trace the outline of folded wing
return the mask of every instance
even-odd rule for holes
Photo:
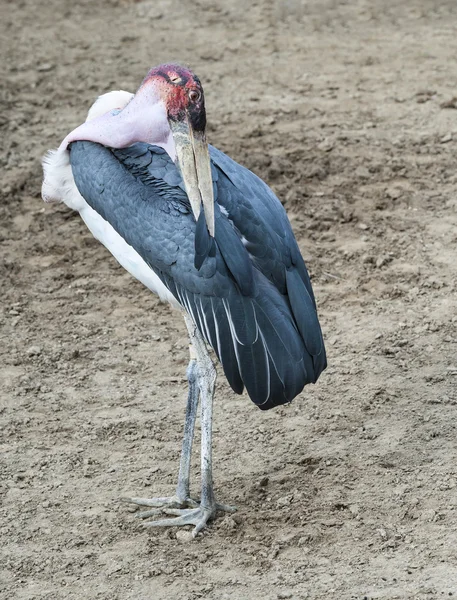
[[[315,382],[326,365],[325,351],[308,274],[282,205],[262,181],[214,148],[210,148],[215,196],[216,227],[214,240],[209,237],[203,223],[196,223],[178,170],[163,149],[140,143],[123,150],[114,150],[89,142],[76,142],[71,145],[71,164],[76,186],[87,203],[110,224],[155,273],[177,301],[191,316],[197,327],[218,356],[231,387],[240,394],[245,386],[250,397],[260,408],[267,409],[292,400],[303,388],[306,383]]]

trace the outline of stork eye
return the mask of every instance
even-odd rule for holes
[[[200,100],[201,96],[200,92],[196,90],[191,90],[188,95],[191,102],[197,102]]]

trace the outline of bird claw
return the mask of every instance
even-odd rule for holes
[[[208,522],[214,518],[216,514],[216,508],[207,508],[200,506],[198,508],[188,509],[163,509],[163,513],[177,516],[174,518],[169,518],[152,521],[148,521],[144,523],[145,526],[150,527],[183,526],[190,525],[195,526],[192,532],[192,537],[195,538],[199,532],[205,528]]]
[[[124,497],[119,500],[139,506],[151,507],[150,510],[138,512],[135,516],[141,519],[145,519],[163,514],[176,516],[173,518],[159,519],[145,522],[144,525],[148,527],[177,526],[194,525],[195,527],[191,535],[195,538],[200,531],[206,527],[208,521],[214,519],[218,511],[228,512],[232,513],[236,511],[236,507],[215,503],[211,508],[203,507],[195,500],[191,498],[181,500],[176,496],[172,497],[156,498],[147,499],[149,498]]]
[[[216,510],[218,511],[231,513],[235,513],[237,510],[238,509],[234,506],[223,504],[216,503]]]

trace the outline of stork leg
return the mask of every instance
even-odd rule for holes
[[[191,360],[188,367],[187,374],[189,385],[189,391],[182,449],[176,496],[169,498],[126,498],[122,500],[142,506],[155,507],[151,510],[136,514],[140,518],[146,518],[163,513],[176,516],[176,518],[162,519],[146,522],[145,525],[153,527],[168,526],[194,525],[193,535],[194,537],[206,526],[207,522],[215,517],[217,511],[235,512],[236,508],[216,503],[214,496],[212,474],[212,414],[213,400],[216,377],[216,370],[210,357],[203,338],[191,319],[186,314],[185,319],[191,342]],[[200,504],[189,497],[190,460],[199,394],[201,399],[201,499]]]
[[[191,358],[187,370],[187,376],[189,387],[182,447],[176,494],[177,498],[184,504],[190,500],[190,465],[196,418],[200,391],[199,391],[197,375],[197,363],[193,355],[193,347],[190,348]]]
[[[197,374],[197,363],[192,345],[190,349],[191,357],[186,371],[188,383],[188,398],[187,402],[182,447],[178,477],[178,482],[175,496],[167,497],[144,498],[130,497],[121,498],[121,501],[135,504],[139,506],[151,507],[151,510],[140,512],[136,514],[136,518],[147,518],[154,515],[162,513],[162,509],[166,507],[170,508],[181,508],[194,507],[198,506],[198,502],[190,498],[190,492],[189,488],[190,480],[190,464],[196,418],[199,399],[199,390]]]

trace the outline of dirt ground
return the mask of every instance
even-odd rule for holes
[[[1,0],[0,185],[1,368],[0,599],[221,600],[442,598],[457,595],[456,349],[457,135],[457,6],[454,0],[378,0],[241,1],[115,0]],[[78,216],[62,206],[42,204],[40,157],[85,118],[85,112],[99,93],[120,88],[134,91],[150,66],[173,60],[190,65],[202,79],[206,94],[210,141],[266,179],[284,201],[313,280],[328,351],[329,369],[289,406],[263,414],[245,397],[235,396],[220,376],[215,406],[215,484],[220,501],[238,505],[236,516],[219,519],[192,544],[169,530],[146,530],[118,500],[121,495],[166,495],[174,492],[186,393],[187,340],[182,319],[131,278],[91,236]],[[193,459],[193,493],[198,493],[199,452]]]

